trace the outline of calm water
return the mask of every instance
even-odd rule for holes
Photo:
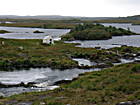
[[[137,47],[140,47],[140,35],[135,35],[131,36],[118,36],[111,38],[113,39],[105,40],[99,40],[83,41],[77,41],[79,40],[75,41],[66,41],[66,43],[79,43],[82,44],[77,47],[86,47],[90,48],[99,47],[107,49],[110,48],[116,47],[120,47],[121,45],[125,45]],[[131,31],[138,33],[140,33],[140,25],[134,26],[130,24],[125,24],[111,23],[113,24],[109,23],[105,23],[102,25],[109,26],[114,26],[118,28],[122,28],[127,29],[129,27]]]
[[[121,45],[125,45],[137,47],[140,47],[140,35],[134,35],[132,36],[121,36],[113,37],[112,39],[106,40],[98,40],[84,41],[77,41],[79,40],[75,41],[66,41],[66,43],[79,43],[82,44],[77,46],[77,47],[81,47],[90,48],[99,47],[107,49],[115,47],[121,47]]]
[[[97,70],[99,69],[81,70],[83,69],[68,69],[63,71],[59,70],[53,70],[49,68],[40,68],[42,69],[37,68],[35,69],[26,70],[14,71],[10,72],[0,71],[0,82],[6,84],[17,84],[22,82],[26,83],[31,82],[35,82],[37,87],[39,88],[25,88],[21,87],[15,88],[17,87],[13,88],[0,88],[0,93],[2,93],[6,95],[7,96],[14,94],[16,94],[24,92],[35,91],[39,91],[48,89],[52,89],[58,86],[50,86],[57,81],[64,80],[71,80],[76,77],[78,77],[79,74],[92,71]]]
[[[131,31],[138,33],[140,33],[140,25],[133,25],[130,23],[101,23],[105,26],[115,26],[117,28],[121,28],[126,29],[130,28]]]
[[[15,27],[6,27],[0,26],[0,30],[6,30],[11,32],[13,33],[0,34],[0,37],[3,38],[19,39],[42,39],[47,35],[54,36],[52,37],[57,38],[64,34],[68,33],[70,30],[68,29],[48,29],[34,28],[29,28]],[[45,32],[43,33],[32,33],[37,30],[38,30],[42,32]]]

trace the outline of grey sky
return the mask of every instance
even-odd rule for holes
[[[135,4],[139,4],[140,2],[140,0],[113,0],[111,1],[117,2],[121,4],[121,3],[125,3],[131,5]]]
[[[140,9],[140,0],[1,0],[0,13],[0,15],[55,15],[74,16],[84,16],[97,17],[114,16],[112,17],[119,16],[124,16],[139,15]]]

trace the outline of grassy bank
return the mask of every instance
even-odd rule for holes
[[[42,45],[41,42],[43,40],[22,40],[4,39],[0,39],[0,42],[4,42],[4,46],[3,44],[0,44],[0,49],[1,47],[0,54],[0,64],[1,70],[9,70],[26,68],[35,67],[48,67],[62,69],[69,68],[73,68],[77,67],[77,62],[73,61],[69,58],[65,52],[69,51],[70,50],[66,48],[71,48],[69,49],[73,50],[77,48],[74,48],[74,45],[68,44],[66,44],[59,42],[52,46]]]
[[[134,19],[118,18],[119,19],[115,18],[117,19],[113,19],[97,20],[83,20],[77,19],[61,20],[47,20],[31,19],[0,19],[0,21],[4,22],[7,21],[14,22],[12,23],[0,23],[0,26],[17,27],[26,27],[39,28],[56,29],[73,29],[77,24],[84,23],[89,23],[87,24],[92,23],[132,23],[134,25],[138,25],[140,24],[140,20]]]
[[[42,40],[32,39],[25,40],[7,39],[0,39],[0,70],[5,70],[26,69],[33,67],[35,68],[42,67],[49,67],[53,69],[60,69],[77,68],[78,66],[78,62],[72,60],[72,58],[83,58],[88,59],[95,62],[100,63],[104,63],[111,66],[111,63],[117,63],[121,57],[127,53],[126,57],[133,57],[133,53],[136,54],[140,51],[140,48],[129,47],[125,46],[121,48],[117,48],[109,50],[98,50],[94,48],[85,48],[75,47],[76,44],[67,44],[60,41],[61,42],[55,42],[55,44],[50,46],[42,44]],[[117,54],[117,51],[119,51],[120,55]]]
[[[62,69],[75,68],[79,65],[78,64],[77,62],[72,60],[71,57],[84,57],[84,58],[88,57],[93,54],[99,52],[95,49],[89,48],[79,48],[75,47],[75,44],[66,44],[62,42],[57,42],[53,45],[50,46],[46,45],[42,45],[42,40],[24,40],[6,39],[0,39],[0,68],[1,66],[0,70],[8,70],[21,69],[33,67],[50,67],[54,69]],[[2,43],[4,44],[1,44]]]
[[[1,20],[0,18],[0,21],[10,21],[15,23],[9,23],[11,24],[5,23],[1,23],[0,26],[16,27],[28,27],[37,28],[52,29],[70,29],[74,28],[77,23],[82,23],[86,21],[76,20],[72,19],[74,20],[44,20],[30,19],[13,19],[3,20],[5,19]]]
[[[138,63],[136,64],[125,64],[113,67],[114,68],[105,69],[101,71],[98,71],[84,74],[74,81],[68,84],[61,84],[61,88],[51,91],[42,92],[24,93],[20,95],[15,95],[7,98],[1,99],[0,100],[0,104],[3,105],[17,105],[21,103],[31,103],[34,105],[42,105],[42,103],[45,105],[64,105],[68,104],[73,105],[116,105],[116,103],[124,101],[140,100],[140,64]]]

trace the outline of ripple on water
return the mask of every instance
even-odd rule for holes
[[[79,43],[81,44],[76,47],[92,48],[99,47],[106,49],[112,48],[115,47],[121,47],[123,45],[131,46],[136,47],[140,47],[140,35],[133,35],[131,36],[122,36],[112,37],[112,39],[106,40],[97,40],[83,41],[77,41],[79,40],[75,41],[65,41],[65,43]]]

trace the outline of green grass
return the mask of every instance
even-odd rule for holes
[[[5,105],[8,103],[12,105],[17,104],[21,102],[31,103],[34,105],[40,105],[40,103],[44,103],[47,105],[64,105],[68,104],[75,105],[114,105],[119,102],[124,101],[132,100],[136,100],[140,99],[140,64],[134,64],[124,64],[100,71],[93,72],[82,75],[76,80],[68,84],[61,84],[61,88],[52,91],[38,92],[25,93],[18,95],[16,95],[6,98],[1,97],[0,101],[0,105]],[[69,68],[73,68],[78,66],[77,62],[73,61],[70,57],[86,58],[94,61],[99,60],[103,61],[104,59],[109,58],[108,62],[113,60],[112,59],[117,57],[114,52],[118,51],[120,54],[131,53],[136,53],[140,51],[140,48],[135,47],[128,47],[124,46],[120,48],[113,48],[109,50],[101,50],[97,50],[93,48],[79,48],[74,46],[77,44],[68,44],[61,42],[55,42],[55,45],[50,46],[41,44],[41,40],[24,40],[4,39],[0,39],[0,42],[4,41],[4,45],[0,43],[0,62],[1,70],[3,70],[2,67],[10,68],[7,70],[11,70],[10,66],[19,68],[30,67],[38,67],[33,65],[38,65],[41,67],[45,65],[49,67],[62,69]],[[110,50],[113,53],[108,53]]]
[[[53,46],[42,45],[41,42],[41,40],[16,40],[0,39],[0,41],[4,41],[5,44],[4,45],[0,45],[1,50],[0,51],[0,66],[15,66],[15,67],[21,64],[21,66],[35,66],[37,64],[39,66],[53,66],[55,68],[56,65],[56,68],[62,68],[60,67],[66,68],[71,66],[72,67],[76,67],[77,65],[77,63],[73,61],[69,58],[68,58],[66,54],[63,53],[66,52],[62,50],[66,47],[71,47],[74,45],[67,44],[55,43],[55,45]]]
[[[77,25],[75,24],[82,23],[132,23],[134,25],[138,25],[140,24],[140,20],[136,20],[130,19],[120,18],[122,19],[114,19],[98,20],[82,20],[78,19],[66,20],[47,20],[31,19],[0,19],[0,21],[8,21],[15,22],[10,24],[2,23],[1,22],[0,26],[17,27],[28,27],[41,28],[45,28],[49,29],[53,28],[60,29],[72,29]]]
[[[60,69],[74,68],[78,66],[78,64],[77,62],[72,60],[71,57],[76,57],[81,54],[81,55],[86,57],[86,55],[89,56],[94,53],[98,52],[97,50],[90,48],[78,48],[74,46],[77,44],[66,44],[62,42],[55,42],[55,44],[50,46],[41,44],[41,40],[23,40],[5,39],[0,39],[0,42],[4,41],[4,45],[0,44],[0,64],[1,68],[0,70],[6,70],[2,68],[8,68],[7,70],[17,69],[21,68],[40,67],[48,67]]]
[[[102,70],[103,71],[97,71],[89,73],[82,75],[76,80],[68,84],[63,84],[62,83],[61,88],[50,91],[40,92],[24,93],[19,95],[15,95],[10,97],[1,99],[0,101],[1,105],[3,105],[7,103],[11,103],[16,104],[22,102],[32,102],[33,105],[40,105],[41,102],[45,103],[45,105],[64,105],[68,104],[73,105],[114,105],[119,102],[126,101],[140,100],[140,64],[138,63],[136,64],[125,64]]]
[[[78,67],[78,63],[77,62],[72,60],[71,58],[84,58],[92,60],[90,61],[104,62],[108,64],[118,61],[119,58],[116,53],[118,49],[119,53],[124,54],[129,50],[134,53],[138,53],[140,50],[140,48],[128,47],[127,47],[116,48],[109,50],[114,52],[108,53],[108,50],[97,50],[93,48],[84,48],[76,47],[74,46],[78,44],[67,44],[60,41],[61,42],[55,42],[55,44],[50,46],[48,45],[42,45],[40,40],[31,39],[27,40],[26,40],[6,39],[0,39],[0,67],[1,67],[0,70],[8,70],[21,69],[33,67],[50,67],[54,69],[63,69],[74,68]],[[1,43],[4,42],[4,45],[2,44]]]

